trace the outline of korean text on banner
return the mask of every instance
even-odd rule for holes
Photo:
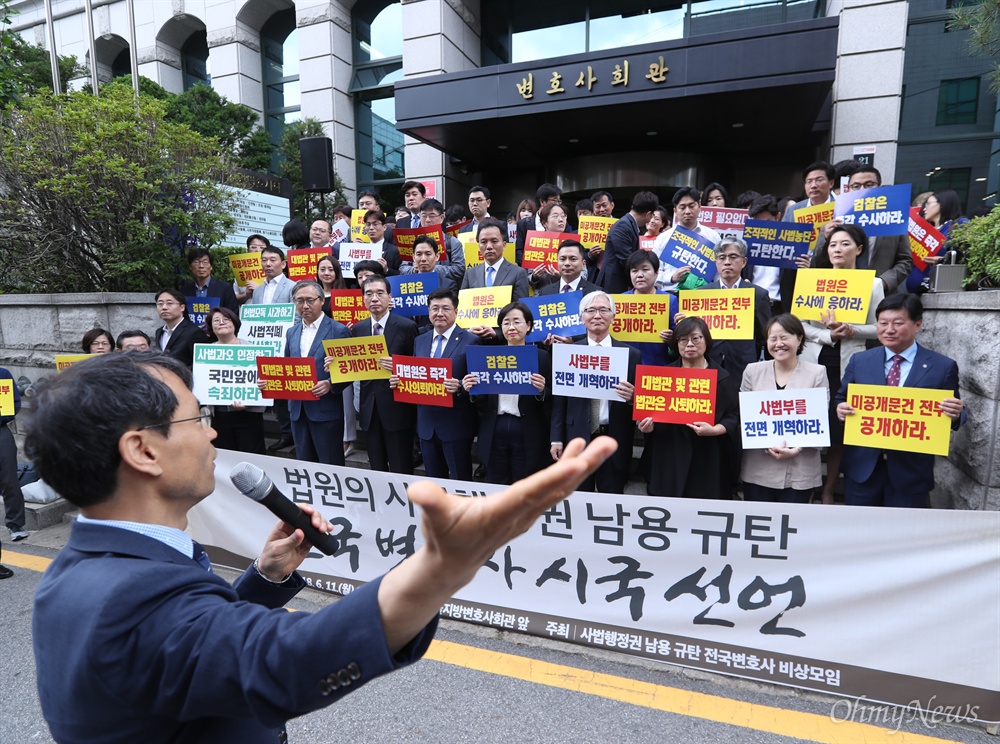
[[[70,355],[55,355],[54,359],[57,373],[62,371],[77,363],[96,355],[92,354],[74,354]]]
[[[336,382],[379,379],[389,379],[390,373],[379,364],[379,359],[390,357],[384,335],[367,337],[358,337],[347,339],[323,340],[323,346],[326,356],[334,358],[329,367],[330,382]]]
[[[14,381],[10,379],[2,379],[0,382],[0,416],[15,416],[15,405],[13,393]]]
[[[604,248],[606,244],[608,234],[612,226],[617,222],[617,218],[611,217],[589,216],[581,216],[579,220],[579,232],[577,238],[587,250],[597,247]]]
[[[238,286],[243,289],[249,281],[260,283],[266,280],[262,265],[260,252],[233,254],[228,256],[234,278]]]
[[[399,378],[399,383],[394,392],[394,400],[401,402],[446,407],[453,407],[453,396],[444,388],[444,381],[452,377],[452,358],[429,358],[400,355],[393,355],[393,374]]]
[[[350,225],[346,219],[342,219],[332,226],[331,231],[330,245],[345,241],[351,242],[351,229]]]
[[[846,224],[855,224],[863,229],[868,237],[895,235],[903,235],[907,233],[911,188],[910,184],[876,187],[876,188],[842,192],[836,199],[835,217],[840,218]]]
[[[533,269],[543,265],[555,267],[558,265],[558,254],[559,246],[564,239],[576,239],[576,236],[568,233],[542,232],[532,230],[527,232],[522,263],[523,268]]]
[[[835,202],[828,202],[822,204],[803,207],[794,211],[792,215],[794,222],[812,224],[814,229],[813,235],[809,248],[810,252],[814,251],[822,226],[833,219],[836,207]]]
[[[713,340],[752,340],[754,336],[754,305],[755,297],[753,288],[742,289],[696,290],[679,292],[679,313],[689,316],[701,317],[709,327]]]
[[[201,405],[213,405],[230,406],[237,402],[249,406],[272,406],[274,401],[264,397],[257,385],[258,374],[257,359],[261,352],[261,347],[253,345],[196,344],[194,348],[193,367],[193,392]]]
[[[397,247],[402,261],[413,262],[413,248],[416,238],[423,235],[428,235],[434,239],[439,249],[439,261],[448,261],[444,231],[441,225],[430,225],[417,228],[397,229],[393,230],[393,240]]]
[[[564,338],[586,333],[586,329],[582,322],[579,312],[579,305],[583,295],[579,289],[571,292],[522,298],[521,302],[531,310],[534,320],[532,329],[525,339],[528,344],[544,341],[550,333]]]
[[[715,230],[722,237],[733,237],[742,238],[744,231],[744,225],[748,216],[748,209],[743,209],[701,206],[698,216],[698,224]]]
[[[628,342],[661,342],[660,332],[668,329],[671,320],[670,303],[671,296],[667,294],[652,294],[648,295],[632,294],[617,294],[612,296],[616,311],[610,330],[612,337],[619,341]]]
[[[330,291],[331,315],[332,319],[349,327],[369,317],[370,313],[364,305],[361,289],[346,289],[344,290],[334,290]]]
[[[317,274],[317,265],[320,259],[326,256],[332,255],[332,249],[327,246],[316,248],[305,248],[291,249],[287,251],[288,278],[295,282],[307,279],[316,280]]]
[[[429,272],[387,277],[391,292],[393,305],[392,311],[403,317],[411,317],[427,315],[427,297],[429,293],[440,287],[440,278],[437,272]]]
[[[477,377],[478,381],[469,391],[471,395],[496,394],[538,395],[539,391],[531,384],[530,378],[532,373],[538,373],[538,348],[533,345],[515,347],[511,346],[486,346],[476,345],[467,347],[466,354],[468,373]]]
[[[463,247],[466,269],[485,263],[478,242],[464,242]],[[515,243],[506,243],[503,253],[504,260],[512,264],[516,264],[516,247]]]
[[[945,390],[873,385],[848,384],[847,401],[855,411],[845,419],[844,444],[885,449],[948,456],[952,420],[940,410],[940,401],[954,396],[954,392]]]
[[[691,369],[645,365],[637,366],[633,411],[633,419],[638,421],[651,416],[655,422],[681,424],[704,422],[714,424],[716,403],[718,369]]]
[[[814,233],[814,228],[810,226],[800,227],[793,223],[757,220],[747,220],[744,227],[743,238],[747,245],[749,263],[753,266],[771,266],[796,269],[796,257],[808,254]]]
[[[836,321],[863,325],[867,321],[875,270],[801,269],[796,272],[796,279],[792,302],[792,313],[802,320],[821,320],[824,313],[832,311]]]
[[[496,319],[500,309],[511,302],[512,289],[510,285],[485,288],[459,290],[459,307],[456,321],[459,327],[470,328],[482,325],[496,326]]]
[[[293,304],[245,304],[240,307],[241,325],[238,338],[242,343],[265,347],[258,350],[262,356],[282,356],[284,352],[286,331],[295,323],[295,308]]]
[[[200,328],[205,329],[208,315],[213,308],[219,307],[220,297],[185,297],[186,307],[189,321]]]
[[[339,260],[341,265],[342,273],[345,278],[355,278],[355,267],[360,261],[369,260],[377,260],[383,257],[383,249],[384,243],[378,247],[371,244],[353,243],[343,243],[340,247],[340,253]]]
[[[830,445],[828,392],[825,388],[748,391],[739,392],[742,445],[744,449],[763,449],[780,446],[784,443],[789,447],[826,447]]]
[[[358,209],[354,209],[351,213],[351,218],[350,233],[352,242],[370,243],[370,239],[365,232],[365,220],[366,210]]]
[[[622,401],[615,388],[620,381],[628,381],[628,347],[601,347],[578,344],[552,344],[552,363],[553,375],[552,394],[570,397]]]
[[[926,257],[937,255],[941,250],[947,238],[919,215],[919,209],[915,208],[911,210],[908,222],[909,241],[914,264],[921,272],[927,269]]]
[[[314,401],[318,398],[311,392],[318,382],[315,357],[257,357],[258,378],[266,383],[263,392],[263,398]]]
[[[715,254],[713,242],[679,225],[675,228],[660,255],[660,260],[670,266],[680,267],[685,265],[691,267],[691,272],[707,282],[711,282],[716,275]]]
[[[445,231],[446,235],[457,238],[458,235],[464,227],[472,224],[473,220],[469,219],[452,225],[446,228]]]

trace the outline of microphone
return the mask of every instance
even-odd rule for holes
[[[234,486],[244,495],[264,505],[281,520],[303,531],[306,538],[316,549],[328,556],[335,554],[338,548],[338,541],[329,534],[320,532],[311,524],[311,518],[278,490],[262,469],[248,462],[241,462],[230,471],[230,478]]]

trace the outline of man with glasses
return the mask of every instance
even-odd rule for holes
[[[368,210],[365,216],[364,229],[370,244],[375,250],[373,255],[378,255],[377,261],[382,265],[386,275],[396,275],[400,273],[401,260],[398,248],[386,238],[386,215],[379,209]],[[333,249],[333,254],[339,258],[339,243]]]
[[[610,331],[616,310],[611,296],[601,290],[585,295],[580,304],[581,319],[587,330],[587,337],[574,343],[584,346],[620,347],[628,349],[628,379],[619,381],[615,388],[620,400],[613,401],[560,396],[554,395],[550,434],[550,453],[554,461],[560,460],[569,441],[578,437],[588,442],[600,435],[608,435],[618,442],[618,450],[596,470],[593,476],[582,482],[579,490],[619,494],[624,493],[631,461],[635,425],[632,416],[632,403],[637,365],[641,363],[640,353],[635,348],[611,338]]]
[[[469,210],[473,217],[472,222],[461,229],[459,233],[473,232],[474,233],[478,231],[479,224],[485,219],[491,216],[488,211],[491,204],[491,195],[489,189],[479,185],[475,185],[469,190],[468,201]]]
[[[237,300],[241,305],[250,301],[258,285],[253,281],[247,281],[243,289],[238,286],[234,280],[232,287]],[[270,242],[265,236],[258,234],[253,234],[247,237],[246,244],[248,253],[259,253],[270,246]]]
[[[465,266],[464,253],[461,241],[454,237],[445,234],[445,247],[447,258],[442,264],[459,268],[461,273],[457,271],[450,275],[459,282]],[[425,227],[439,225],[443,225],[445,218],[445,210],[442,203],[438,199],[428,198],[423,201],[420,206],[420,217],[421,225]],[[413,273],[414,269],[412,262],[406,262],[400,266],[400,274]]]
[[[156,330],[154,338],[155,348],[178,360],[190,369],[193,363],[194,345],[200,343],[210,343],[210,337],[188,319],[185,298],[179,291],[167,288],[163,288],[155,296],[156,310],[164,325]]]
[[[285,357],[313,357],[316,362],[318,381],[311,391],[315,400],[289,400],[288,406],[297,459],[308,461],[343,466],[345,461],[343,445],[344,425],[343,390],[351,383],[345,382],[333,384],[324,370],[325,354],[322,341],[347,338],[351,335],[347,327],[327,317],[322,311],[324,296],[322,287],[312,279],[296,282],[290,296],[302,320],[289,329],[286,336]]]
[[[544,183],[536,190],[536,209],[535,214],[519,220],[516,227],[515,250],[515,261],[520,266],[523,261],[524,247],[528,231],[545,231],[538,214],[544,205],[552,203],[557,204],[562,204],[562,190],[552,183]]]
[[[512,286],[511,302],[529,296],[527,272],[518,265],[507,262],[504,258],[503,253],[506,246],[506,232],[504,224],[494,218],[487,218],[480,226],[477,236],[484,263],[471,267],[466,271],[462,280],[461,289],[478,288],[487,288],[495,286]],[[502,338],[498,328],[483,324],[469,330],[485,342],[490,342]]]
[[[210,251],[203,248],[194,248],[188,252],[186,259],[195,281],[188,282],[181,286],[180,290],[185,297],[199,298],[214,297],[219,298],[219,306],[227,308],[238,314],[239,304],[231,285],[227,282],[212,279],[213,261]]]

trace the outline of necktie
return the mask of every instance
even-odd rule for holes
[[[562,290],[563,294],[564,293],[572,291],[572,288],[570,284],[565,284]]]
[[[892,365],[887,375],[887,385],[897,387],[899,386],[901,377],[901,363],[904,358],[902,355],[897,354],[892,357]]]
[[[491,266],[487,266],[486,271],[486,287],[493,287],[494,277],[494,273],[495,269]]]
[[[197,542],[193,542],[193,559],[207,571],[212,572],[211,563],[203,546]]]
[[[590,416],[591,432],[597,431],[600,425],[601,400],[597,398],[592,398],[590,401]]]
[[[373,336],[379,336],[382,332],[382,328],[378,322],[373,322]]]
[[[433,358],[441,358],[442,354],[444,337],[439,333],[436,338],[436,344],[435,349],[433,354]]]
[[[421,227],[419,214],[413,214],[412,217],[411,228],[417,228]]]

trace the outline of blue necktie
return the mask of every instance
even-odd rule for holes
[[[444,337],[438,333],[436,340],[436,346],[433,354],[433,358],[441,358],[442,354]]]
[[[486,287],[493,287],[494,277],[494,273],[495,269],[491,266],[487,266],[486,271]]]
[[[211,562],[205,550],[202,545],[195,541],[193,544],[193,559],[207,571],[212,573]]]

